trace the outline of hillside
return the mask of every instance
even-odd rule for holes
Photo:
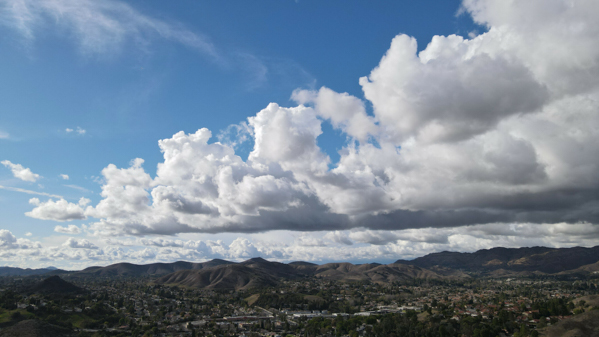
[[[67,336],[72,336],[74,335],[71,330],[44,322],[43,321],[30,319],[19,322],[12,326],[0,330],[0,337],[44,337]]]
[[[128,263],[120,263],[111,265],[104,267],[90,267],[76,273],[75,276],[88,276],[92,275],[97,276],[149,276],[166,275],[181,270],[192,270],[209,268],[221,265],[232,264],[233,262],[217,259],[200,263],[196,263],[180,261],[171,263],[156,263],[144,265],[140,265]]]
[[[599,261],[599,246],[589,248],[578,247],[568,248],[553,248],[541,247],[519,248],[494,248],[486,250],[482,250],[472,253],[444,252],[430,254],[410,261],[398,260],[397,263],[408,264],[426,268],[437,266],[471,272],[490,272],[496,270],[502,270],[512,272],[538,272],[551,274],[576,269],[583,266],[593,264]]]
[[[556,325],[548,327],[541,334],[541,336],[548,337],[599,337],[599,310],[593,310],[577,315],[573,316],[565,320],[558,322]]]
[[[253,268],[240,264],[231,264],[233,265],[221,266],[199,270],[183,270],[159,278],[155,282],[159,284],[173,285],[197,288],[212,289],[233,289],[238,290],[270,286],[274,286],[279,282],[277,278],[261,270]]]
[[[28,268],[24,269],[15,267],[0,267],[0,276],[26,276],[46,274],[47,273],[60,271],[55,268],[48,268],[32,269]]]
[[[61,294],[65,294],[80,293],[85,291],[71,283],[64,280],[58,276],[51,276],[36,284],[29,289],[29,292],[34,293],[51,294],[56,295]]]
[[[369,281],[378,283],[399,282],[405,282],[416,278],[421,279],[452,279],[467,278],[468,276],[462,273],[445,271],[448,275],[443,275],[439,273],[415,266],[399,264],[382,265],[378,264],[368,264],[354,265],[350,263],[331,263],[319,266],[314,264],[302,262],[295,262],[288,264],[267,261],[261,258],[254,258],[238,264],[225,265],[199,270],[182,270],[162,277],[156,280],[156,283],[210,289],[233,289],[237,290],[277,285],[281,280],[290,280],[311,277],[344,282],[349,281]]]

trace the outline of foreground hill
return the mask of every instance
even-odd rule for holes
[[[62,279],[58,276],[52,276],[47,278],[31,287],[28,291],[32,293],[51,294],[55,295],[81,293],[85,291],[78,287],[73,284]]]
[[[30,319],[19,322],[11,327],[5,328],[0,330],[0,337],[45,337],[68,336],[74,336],[71,330],[44,322],[39,320]]]
[[[445,275],[429,270],[415,266],[394,263],[389,265],[373,264],[354,265],[350,263],[331,263],[323,265],[319,265],[303,262],[295,262],[288,264],[272,262],[259,258],[254,258],[238,264],[223,265],[199,270],[182,270],[159,278],[155,282],[159,284],[173,285],[209,289],[233,289],[237,290],[277,285],[282,280],[291,280],[309,277],[339,281],[367,281],[379,283],[398,282],[403,282],[415,279],[461,279],[470,277],[463,273],[455,271]]]
[[[472,253],[444,252],[430,254],[410,261],[398,260],[397,263],[407,264],[427,268],[438,266],[470,272],[488,272],[498,270],[510,272],[536,272],[552,274],[576,269],[584,266],[593,264],[599,261],[599,246],[589,248],[578,247],[568,248],[552,248],[542,247],[520,248],[497,248],[482,250]],[[589,270],[594,267],[588,266]]]
[[[163,275],[175,272],[181,270],[193,270],[213,267],[221,265],[232,264],[233,262],[217,259],[201,263],[196,263],[180,261],[171,263],[156,263],[144,265],[140,265],[128,263],[120,263],[111,265],[104,267],[90,267],[76,273],[75,276],[119,276],[148,276]]]
[[[599,337],[599,310],[593,310],[577,315],[575,315],[569,318],[559,322],[555,325],[546,328],[541,334],[541,336],[550,337],[561,337],[565,336],[572,337],[578,336],[579,337],[585,336],[586,337]]]

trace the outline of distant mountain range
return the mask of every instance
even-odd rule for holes
[[[6,267],[0,267],[0,276],[23,276],[45,274],[50,275],[67,274],[72,277],[152,277],[155,283],[212,289],[244,289],[276,285],[282,280],[291,280],[312,277],[329,280],[342,281],[367,281],[381,283],[409,281],[415,279],[438,280],[462,280],[479,276],[501,277],[575,273],[586,274],[599,271],[599,246],[591,248],[549,248],[543,247],[521,248],[496,248],[469,253],[446,252],[434,253],[412,260],[401,260],[385,265],[375,263],[354,265],[350,263],[331,263],[320,265],[302,261],[287,263],[271,262],[258,257],[239,263],[217,259],[201,263],[183,262],[143,264],[120,263],[102,267],[90,267],[80,271],[67,271],[50,268],[40,269],[25,269]]]
[[[303,262],[293,262],[289,264],[268,261],[261,258],[254,258],[237,264],[225,265],[199,270],[183,270],[158,278],[155,282],[159,284],[176,285],[209,289],[233,289],[237,290],[277,285],[281,280],[290,280],[314,277],[327,280],[344,281],[367,281],[383,283],[396,281],[403,282],[415,279],[459,279],[470,278],[464,272],[454,271],[444,274],[414,266],[402,264],[391,264],[387,265],[375,264],[368,264],[354,265],[350,263],[332,263],[319,265]]]
[[[37,269],[31,269],[29,268],[25,269],[14,267],[0,267],[0,276],[22,276],[39,275],[58,270],[54,267],[43,268]]]
[[[496,248],[469,253],[447,252],[434,253],[412,260],[398,260],[397,263],[419,266],[423,268],[430,268],[434,266],[438,266],[470,272],[486,273],[500,270],[514,272],[537,272],[551,274],[573,270],[579,268],[583,271],[587,265],[596,264],[599,260],[599,245],[591,248],[576,247],[570,248],[552,248],[542,247],[520,248]]]
[[[89,267],[76,273],[77,275],[84,276],[88,275],[101,276],[150,276],[167,274],[182,270],[192,270],[209,268],[222,265],[234,264],[236,263],[219,259],[215,259],[210,261],[200,263],[196,263],[180,261],[171,263],[156,263],[144,265],[139,265],[128,263],[119,263],[103,267]]]

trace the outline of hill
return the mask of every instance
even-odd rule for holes
[[[277,285],[281,280],[291,280],[309,277],[346,282],[351,281],[369,281],[379,283],[385,283],[397,281],[402,282],[414,279],[460,279],[470,277],[460,272],[444,270],[446,275],[415,266],[399,264],[382,265],[378,264],[368,264],[354,265],[350,263],[332,263],[321,265],[302,262],[295,262],[288,264],[267,261],[261,258],[254,258],[238,264],[231,264],[197,270],[182,270],[159,278],[155,282],[159,284],[173,285],[209,289],[233,289],[237,290]]]
[[[78,287],[71,283],[64,280],[58,276],[55,275],[47,278],[40,282],[32,286],[29,290],[29,292],[34,293],[50,294],[54,295],[65,294],[71,294],[84,292],[84,290]]]
[[[30,319],[22,321],[10,327],[6,328],[0,330],[0,337],[44,337],[67,336],[72,336],[74,335],[71,330],[61,327],[53,325],[37,320]]]
[[[576,269],[586,265],[590,265],[599,261],[599,246],[589,248],[578,247],[568,248],[553,248],[541,247],[519,248],[494,248],[486,250],[482,250],[472,253],[444,252],[430,254],[410,261],[398,260],[397,263],[407,264],[427,268],[438,266],[470,272],[481,272],[486,273],[497,270],[502,270],[510,272],[536,272],[552,274]]]
[[[592,310],[569,318],[559,322],[555,325],[548,327],[542,332],[541,336],[550,337],[583,337],[581,336],[590,337],[599,337],[599,310]]]
[[[46,274],[47,273],[61,271],[53,267],[48,268],[32,269],[28,268],[24,269],[15,267],[0,267],[0,276],[26,276]]]
[[[142,276],[153,276],[169,274],[181,270],[192,270],[209,268],[221,265],[232,264],[233,262],[217,259],[200,263],[196,263],[181,261],[170,263],[156,263],[144,265],[140,265],[128,263],[119,263],[103,267],[89,267],[81,271],[75,273],[74,276],[101,276],[105,277],[118,276],[133,276],[137,277]]]

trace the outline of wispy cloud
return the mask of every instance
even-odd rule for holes
[[[147,48],[153,38],[161,38],[179,43],[215,58],[219,56],[213,44],[206,37],[188,30],[179,24],[162,21],[143,14],[125,3],[108,0],[103,1],[83,0],[0,0],[0,24],[4,25],[19,31],[27,43],[31,44],[35,39],[37,32],[43,29],[48,25],[55,25],[67,29],[79,44],[82,52],[86,54],[104,54],[118,52],[124,45],[133,44],[142,49]]]
[[[8,133],[1,131],[0,132],[0,139],[7,139],[11,136]]]
[[[0,189],[17,192],[29,194],[34,195],[46,196],[49,197],[62,199],[63,197],[59,195],[52,194],[41,192],[33,191],[25,189],[13,187],[9,187],[0,185]]]
[[[5,160],[1,162],[4,166],[10,168],[13,174],[13,176],[24,181],[33,182],[37,181],[40,177],[40,175],[34,173],[28,168],[23,167],[22,165],[13,163],[8,160]]]
[[[63,186],[78,190],[84,192],[89,193],[93,193],[93,192],[83,187],[77,185],[69,184],[68,184],[63,185]]]
[[[84,135],[86,132],[86,130],[78,126],[76,129],[68,128],[65,129],[66,134],[67,133],[71,133],[75,132],[80,135]]]

